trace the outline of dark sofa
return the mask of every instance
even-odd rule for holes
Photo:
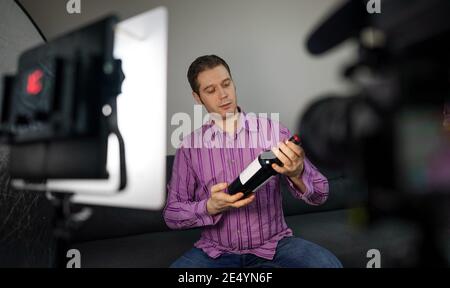
[[[330,188],[330,194],[326,204],[319,206],[311,206],[292,197],[285,182],[281,180],[285,218],[295,235],[319,244],[333,252],[342,262],[345,267],[365,267],[368,260],[366,255],[367,251],[374,248],[383,251],[387,255],[396,255],[394,253],[404,240],[396,227],[384,228],[382,232],[373,229],[368,230],[363,227],[366,219],[364,212],[367,202],[367,191],[364,186],[357,183],[345,171],[321,171],[328,177]],[[169,229],[164,222],[161,211],[150,211],[107,207],[91,206],[94,212],[92,217],[79,229],[75,232],[72,247],[80,250],[82,267],[167,267],[178,257],[191,248],[200,235],[200,229],[194,229],[177,231]],[[174,156],[167,156],[167,174],[170,179]],[[382,266],[389,266],[392,260],[384,256]],[[81,209],[80,205],[76,205],[75,210]]]

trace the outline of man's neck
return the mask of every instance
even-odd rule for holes
[[[224,119],[225,118],[218,119],[214,119],[214,123],[222,130],[230,134],[234,134],[237,130],[239,124],[240,114],[242,114],[237,111],[231,116],[229,116]]]

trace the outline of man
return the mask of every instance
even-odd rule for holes
[[[187,252],[171,265],[176,268],[201,267],[341,267],[339,260],[327,250],[315,244],[293,236],[292,230],[287,227],[283,214],[281,194],[279,186],[280,176],[274,177],[245,199],[242,192],[233,195],[227,194],[227,186],[266,148],[270,148],[283,163],[283,167],[274,164],[273,168],[288,180],[289,188],[294,196],[312,205],[321,205],[328,197],[328,181],[305,157],[302,148],[287,140],[290,136],[288,129],[269,119],[251,116],[241,111],[237,104],[236,91],[229,67],[223,59],[213,54],[197,58],[189,67],[188,78],[195,101],[204,106],[211,116],[210,121],[184,138],[175,156],[173,172],[168,188],[168,198],[164,213],[166,224],[173,229],[183,229],[197,227],[203,227],[201,239],[195,243],[195,247]],[[279,143],[273,142],[277,139],[283,140]]]

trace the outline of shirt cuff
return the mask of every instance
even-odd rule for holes
[[[292,181],[290,177],[286,177],[287,179],[288,186],[294,191],[297,197],[297,198],[305,200],[306,199],[313,193],[313,185],[311,177],[312,173],[311,173],[312,168],[307,161],[304,161],[304,169],[302,173],[298,178],[301,179],[304,184],[306,188],[305,192],[301,191]]]
[[[222,217],[222,213],[217,214],[213,215],[210,215],[207,210],[207,203],[208,199],[204,199],[199,202],[197,206],[196,213],[197,216],[204,226],[205,225],[214,225],[218,223]]]

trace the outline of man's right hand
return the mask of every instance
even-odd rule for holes
[[[248,197],[244,199],[240,199],[245,195],[241,191],[233,195],[230,195],[224,192],[228,185],[227,183],[220,183],[211,187],[211,196],[207,202],[207,210],[210,215],[214,215],[222,212],[231,208],[239,208],[247,205],[254,201],[255,197],[253,193]]]

